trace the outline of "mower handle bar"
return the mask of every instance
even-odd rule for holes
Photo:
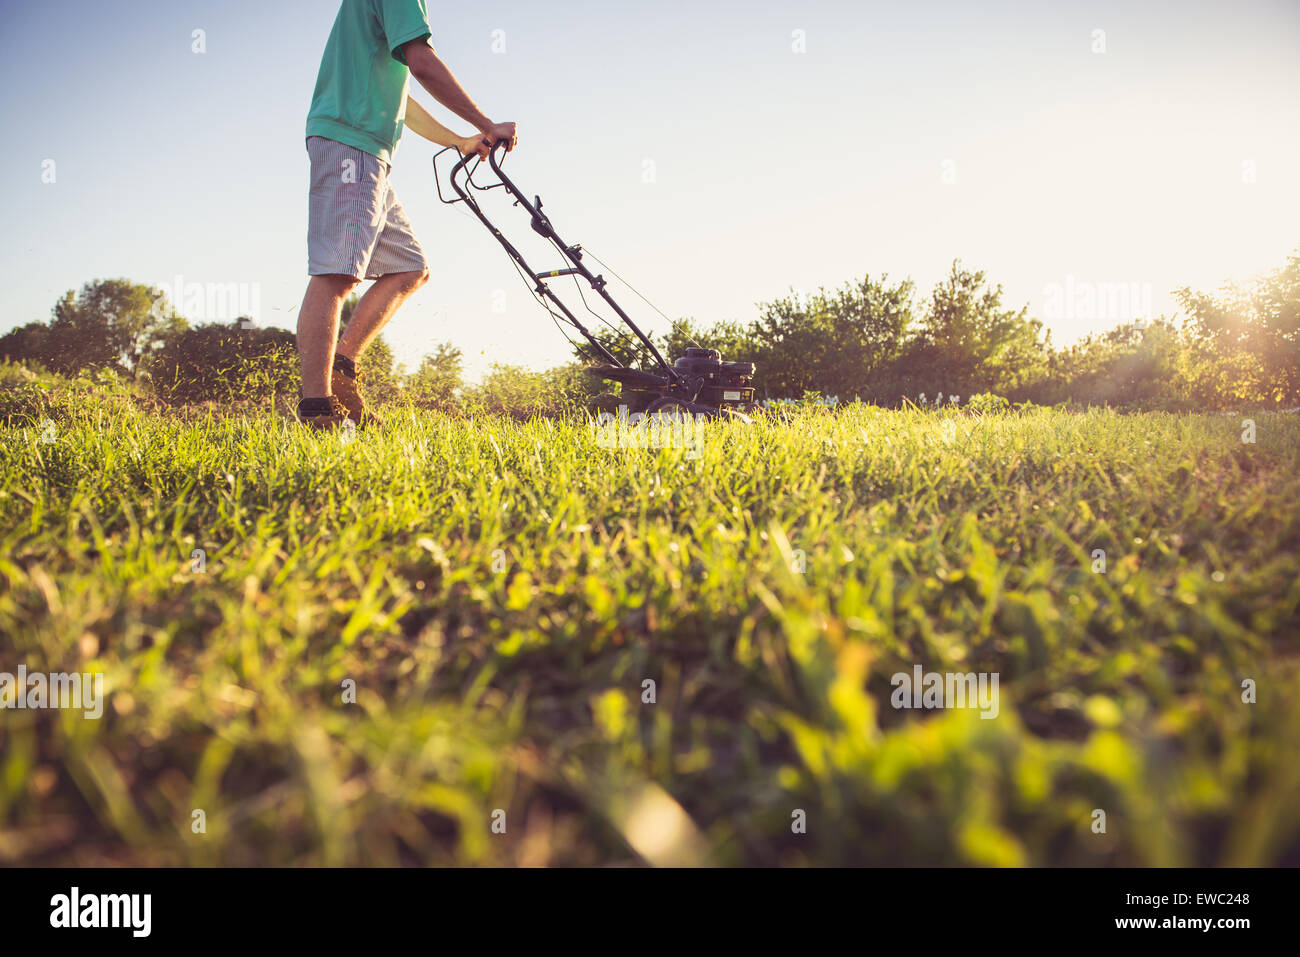
[[[574,275],[583,277],[605,301],[648,350],[663,371],[668,381],[674,383],[682,381],[680,374],[666,361],[660,351],[610,295],[603,277],[592,274],[582,261],[580,247],[566,245],[556,233],[548,218],[542,213],[540,196],[530,202],[525,195],[503,171],[497,151],[508,146],[508,142],[501,138],[489,148],[488,162],[500,182],[483,188],[473,182],[472,175],[478,164],[468,168],[466,180],[472,188],[482,191],[503,187],[531,217],[533,230],[550,241],[572,264],[571,268],[541,274],[534,272],[519,252],[491,222],[458,179],[458,175],[471,161],[479,159],[477,152],[462,156],[452,169],[449,180],[458,197],[455,201],[443,198],[437,175],[437,156],[434,157],[435,182],[441,201],[450,204],[464,202],[489,230],[510,256],[537,284],[535,292],[558,306],[568,320],[591,344],[603,358],[615,365],[623,365],[590,333],[543,280],[561,275]],[[446,149],[460,149],[454,145]]]

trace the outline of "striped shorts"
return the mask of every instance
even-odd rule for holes
[[[369,153],[327,138],[313,136],[306,139],[311,175],[308,236],[309,275],[346,274],[358,279],[374,279],[391,273],[423,271],[429,266],[409,220],[389,183],[390,166]]]

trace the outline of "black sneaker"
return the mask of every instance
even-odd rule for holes
[[[348,410],[336,396],[331,395],[323,398],[302,398],[297,407],[297,417],[300,422],[316,430],[324,431],[342,427],[350,418]]]

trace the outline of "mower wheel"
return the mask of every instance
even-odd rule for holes
[[[696,408],[694,404],[670,397],[661,397],[652,401],[645,409],[646,413],[695,413]]]
[[[689,402],[666,395],[650,403],[646,410],[647,414],[662,413],[683,413],[726,421],[734,421],[752,425],[753,420],[748,416],[736,410],[726,407],[719,407]]]

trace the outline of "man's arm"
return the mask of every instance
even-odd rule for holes
[[[408,93],[406,103],[405,126],[418,135],[440,146],[456,146],[464,156],[474,152],[486,160],[489,146],[482,133],[467,137],[461,136],[440,123],[431,115]]]
[[[504,139],[508,151],[518,144],[515,123],[493,123],[475,104],[451,72],[429,46],[427,39],[417,39],[404,44],[401,49],[412,76],[440,103],[482,132],[491,145]],[[416,126],[410,125],[418,134],[424,135]],[[408,96],[408,111],[411,101]]]

